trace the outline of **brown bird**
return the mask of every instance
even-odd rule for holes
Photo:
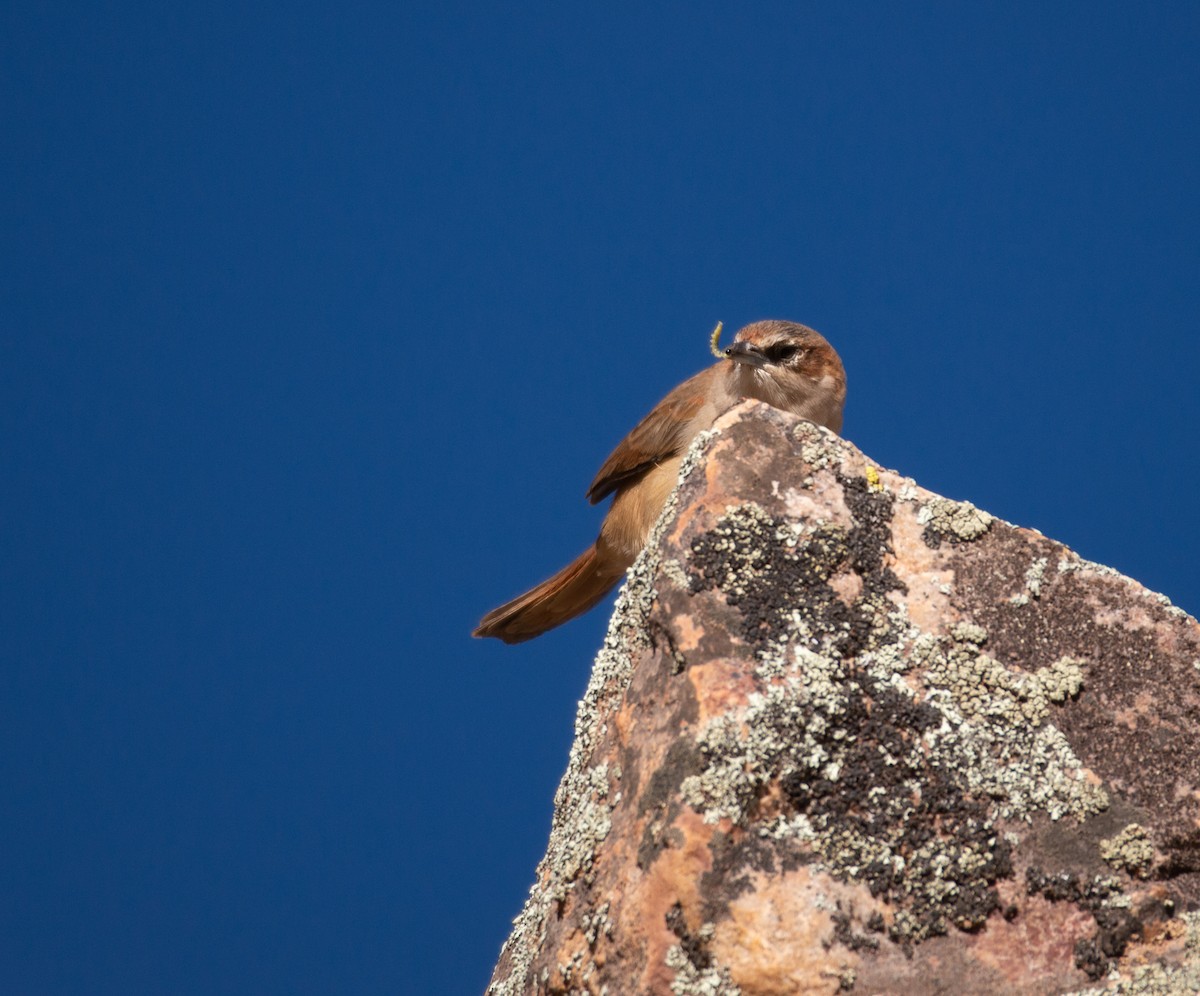
[[[586,495],[593,505],[613,493],[614,499],[593,545],[556,575],[484,616],[473,636],[496,637],[509,644],[531,639],[591,609],[614,587],[642,549],[674,485],[683,458],[692,440],[742,399],[753,398],[840,432],[846,387],[844,369],[836,352],[819,333],[801,324],[771,319],[742,327],[723,359],[677,386],[623,439],[599,470]]]

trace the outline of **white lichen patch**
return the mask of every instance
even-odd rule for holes
[[[1122,582],[1128,592],[1150,602],[1159,607],[1172,619],[1186,621],[1192,618],[1188,613],[1174,604],[1167,595],[1148,589],[1132,581],[1115,569],[1080,557],[1070,551],[1065,551],[1056,564],[1056,569],[1059,575],[1063,575],[1076,572],[1108,578]]]
[[[727,968],[710,964],[702,968],[695,966],[689,959],[682,946],[673,944],[668,950],[665,957],[666,964],[676,972],[671,984],[671,992],[676,996],[741,996],[741,990],[733,981]]]
[[[681,783],[681,796],[711,824],[725,818],[741,823],[759,792],[775,775],[781,758],[794,757],[810,770],[819,771],[834,759],[817,740],[827,731],[822,718],[811,714],[812,708],[835,708],[842,693],[837,680],[824,669],[840,669],[840,663],[808,652],[805,660],[814,667],[802,677],[796,675],[751,696],[743,713],[730,712],[707,723],[696,742],[707,763],[702,774],[690,776]]]
[[[682,783],[682,797],[710,824],[725,820],[747,826],[770,784],[790,785],[790,791],[839,794],[838,783],[857,762],[862,777],[855,712],[865,697],[877,702],[885,689],[898,701],[934,709],[939,721],[926,723],[923,733],[879,742],[877,763],[902,775],[899,784],[866,789],[862,804],[878,815],[867,833],[861,821],[802,812],[776,816],[758,828],[761,837],[798,842],[818,855],[820,866],[837,875],[890,881],[901,906],[892,931],[913,940],[944,930],[964,888],[976,890],[1007,841],[981,833],[981,823],[962,840],[935,835],[913,850],[905,835],[929,780],[956,782],[975,799],[989,799],[994,818],[1029,819],[1039,811],[1056,820],[1068,815],[1081,819],[1107,806],[1105,793],[1086,779],[1081,764],[1060,730],[1046,722],[1052,706],[1079,692],[1084,674],[1081,662],[1066,657],[1029,673],[1009,668],[981,651],[987,630],[968,622],[959,623],[948,637],[939,638],[908,625],[902,611],[894,608],[880,634],[853,662],[811,648],[813,633],[799,612],[793,617],[794,631],[759,654],[755,673],[762,689],[739,708],[709,721],[696,738],[705,768]],[[904,675],[918,669],[926,687],[920,698]]]
[[[792,431],[794,436],[801,444],[801,455],[803,460],[813,468],[819,470],[827,469],[842,459],[836,435],[829,430],[805,420],[797,423]]]
[[[1080,662],[1070,658],[1063,658],[1032,673],[1011,670],[993,658],[979,651],[978,627],[969,628],[963,636],[964,624],[959,625],[953,635],[956,641],[949,648],[939,647],[926,661],[926,678],[931,687],[950,691],[956,710],[966,719],[1001,718],[1011,724],[1038,725],[1045,719],[1052,703],[1059,703],[1079,692],[1083,678]]]
[[[579,951],[573,953],[569,960],[556,966],[558,974],[561,978],[563,985],[571,991],[583,991],[581,987],[577,987],[574,983],[587,981],[594,971],[594,965],[585,956],[583,952]]]
[[[1154,861],[1155,852],[1148,833],[1144,827],[1136,823],[1131,823],[1118,834],[1111,838],[1101,840],[1099,844],[1101,856],[1107,863],[1113,867],[1138,877],[1145,877],[1150,871]]]
[[[933,752],[948,764],[958,763],[972,790],[996,798],[996,814],[1003,818],[1028,820],[1040,810],[1056,821],[1068,815],[1081,820],[1108,807],[1109,801],[1104,789],[1089,782],[1082,766],[1067,740],[1057,728],[1048,724],[1033,730],[1026,727],[1011,727],[1002,722],[963,722],[953,736],[943,738]]]
[[[954,640],[978,645],[986,643],[988,635],[986,628],[970,622],[959,622],[952,627],[951,635]]]
[[[610,772],[606,764],[593,764],[594,753],[630,681],[635,655],[644,648],[647,619],[656,594],[653,582],[660,568],[659,552],[664,531],[676,516],[678,486],[669,497],[646,546],[630,568],[618,596],[604,642],[596,658],[589,683],[576,712],[575,735],[566,770],[555,796],[555,808],[547,850],[536,871],[535,882],[504,946],[512,967],[508,977],[488,987],[488,996],[523,996],[529,989],[531,966],[542,944],[544,928],[551,906],[573,892],[575,883],[591,874],[596,848],[611,830],[611,808],[616,804],[610,781],[620,779],[619,771]],[[681,464],[679,482],[684,481],[697,465],[700,454],[717,433],[712,431],[698,435]],[[577,973],[579,966],[567,966]]]
[[[609,939],[613,938],[614,926],[613,921],[609,915],[611,903],[606,901],[593,910],[586,913],[581,917],[581,923],[586,938],[590,946],[594,948],[601,934]]]
[[[1031,596],[1038,600],[1041,596],[1043,579],[1048,562],[1047,558],[1043,557],[1036,560],[1025,573],[1025,586]]]
[[[665,577],[666,577],[674,584],[686,590],[689,583],[687,575],[681,564],[677,559],[672,558],[664,560],[660,563],[660,569]]]
[[[1031,673],[1012,670],[980,651],[976,643],[959,640],[947,646],[944,642],[913,647],[922,664],[930,690],[928,700],[946,716],[950,729],[930,739],[931,752],[958,766],[972,790],[995,798],[998,815],[1010,819],[1028,819],[1039,810],[1056,820],[1069,815],[1081,820],[1108,807],[1108,798],[1103,789],[1087,780],[1083,766],[1060,730],[1046,722],[1051,707],[1079,693],[1083,682],[1082,662],[1065,657]]]
[[[917,517],[918,524],[928,527],[940,534],[952,536],[964,541],[974,540],[986,533],[994,520],[990,514],[977,508],[971,502],[958,502],[939,496],[930,496],[926,503],[918,510]]]
[[[1192,617],[1184,610],[1173,603],[1169,597],[1163,594],[1149,591],[1145,594],[1163,608],[1168,615],[1176,619],[1183,620],[1187,620]]]
[[[884,683],[904,685],[904,681],[901,676],[912,668],[913,660],[903,652],[902,646],[895,642],[886,642],[877,648],[866,652],[859,657],[859,664],[876,680]]]
[[[1108,566],[1084,559],[1067,550],[1057,563],[1056,569],[1059,574],[1078,572],[1088,573],[1100,576],[1126,580],[1120,572]]]

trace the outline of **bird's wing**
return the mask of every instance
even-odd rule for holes
[[[714,375],[715,368],[709,368],[688,379],[674,389],[622,440],[600,468],[587,493],[588,500],[595,505],[627,481],[640,476],[653,466],[679,453],[689,440],[686,434],[690,424],[705,403],[709,379]]]

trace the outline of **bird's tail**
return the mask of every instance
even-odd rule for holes
[[[587,611],[603,599],[624,573],[624,567],[606,562],[594,545],[553,576],[522,595],[487,613],[473,633],[474,637],[496,637],[509,644],[521,642],[537,636]]]

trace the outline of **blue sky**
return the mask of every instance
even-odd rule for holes
[[[710,328],[781,316],[818,327],[840,350],[850,375],[845,434],[879,463],[1054,537],[1200,612],[1196,517],[1200,274],[1200,10],[1194,4],[660,5],[137,4],[7,6],[0,14],[0,322],[0,798],[0,988],[7,993],[456,993],[481,991],[546,842],[552,800],[606,609],[518,648],[468,638],[480,614],[547,575],[589,544],[601,516],[582,496],[609,449],[668,388],[706,363]]]

